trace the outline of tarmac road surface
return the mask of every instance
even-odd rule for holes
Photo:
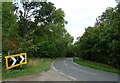
[[[103,71],[97,70],[90,68],[86,68],[88,67],[81,66],[75,63],[74,63],[72,58],[66,58],[65,60],[61,60],[55,61],[52,65],[53,68],[58,72],[65,75],[74,80],[79,81],[118,81],[118,75],[116,74]]]

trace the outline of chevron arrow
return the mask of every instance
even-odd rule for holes
[[[19,57],[23,60],[20,61],[21,64],[23,62],[24,58],[25,57],[21,56]]]
[[[15,65],[15,64],[17,60],[13,57],[11,58],[13,61],[12,66]]]

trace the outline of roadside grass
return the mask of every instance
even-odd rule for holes
[[[39,73],[43,71],[46,71],[50,69],[50,64],[53,60],[54,59],[50,59],[42,58],[44,59],[36,58],[29,58],[28,61],[27,65],[23,65],[23,67],[19,68],[21,67],[9,70],[5,70],[5,68],[2,72],[3,78],[2,76],[3,80],[6,79],[10,78],[14,78],[18,77],[31,75]]]
[[[120,69],[117,69],[108,65],[103,64],[95,62],[93,62],[81,59],[81,58],[74,57],[73,60],[74,62],[80,65],[85,66],[90,68],[94,68],[95,69],[109,72],[113,73],[120,74]]]

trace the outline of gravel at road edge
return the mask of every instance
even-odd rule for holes
[[[17,78],[9,79],[3,81],[71,81],[73,80],[68,77],[61,74],[56,71],[51,67],[51,69],[49,71],[36,74],[28,76],[25,76]]]

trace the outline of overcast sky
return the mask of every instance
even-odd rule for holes
[[[104,12],[105,11],[107,7],[114,7],[118,4],[114,1],[116,0],[48,0],[46,1],[54,3],[55,7],[59,8],[63,8],[62,9],[65,13],[65,18],[68,22],[68,23],[65,28],[67,29],[67,30],[75,39],[75,41],[77,37],[82,36],[83,32],[84,34],[85,28],[87,28],[89,26],[94,26],[95,22],[97,17],[101,15],[103,11]]]

